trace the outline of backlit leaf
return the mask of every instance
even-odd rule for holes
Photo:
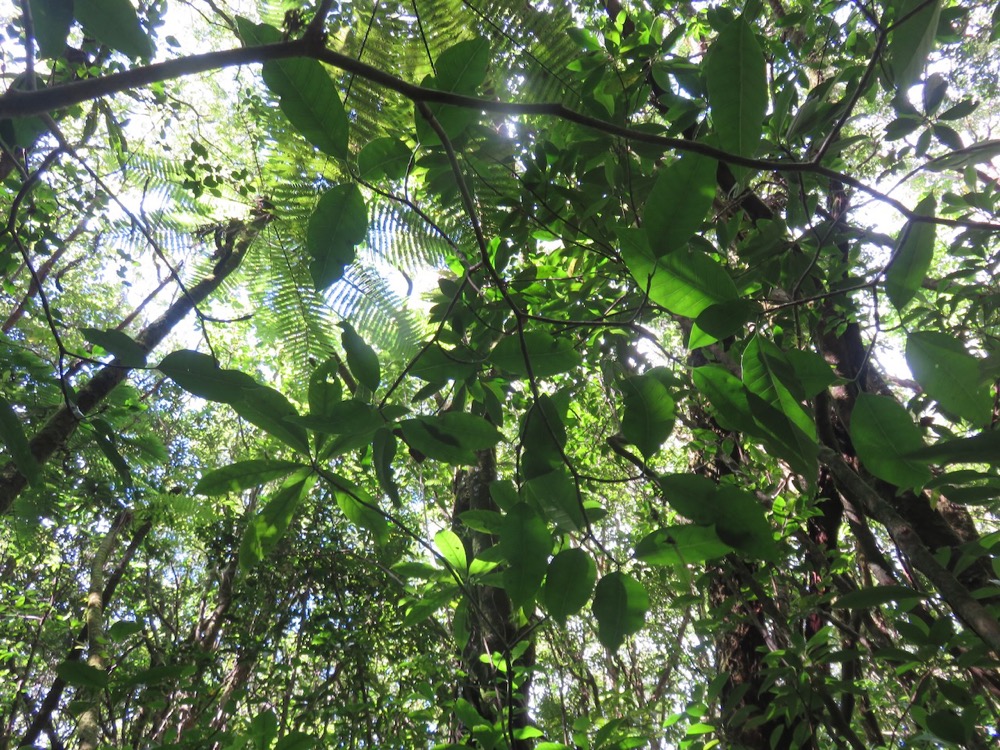
[[[568,617],[579,612],[589,599],[596,581],[596,565],[588,553],[578,548],[571,548],[563,551],[553,557],[548,566],[542,596],[545,607],[552,618],[561,624],[565,623]]]
[[[31,449],[20,419],[8,401],[0,395],[0,439],[6,447],[18,470],[33,485],[37,485],[41,479],[40,467]]]
[[[514,506],[504,515],[499,544],[500,551],[507,565],[502,577],[504,589],[508,592],[513,609],[520,608],[533,598],[541,585],[546,572],[548,559],[552,546],[552,538],[545,524],[528,504],[522,502]]]
[[[943,408],[977,425],[985,425],[989,420],[994,401],[980,373],[979,360],[968,353],[962,342],[953,335],[932,331],[916,331],[907,336],[906,360],[914,377],[928,395],[937,400]]]
[[[598,637],[602,645],[610,651],[617,651],[627,637],[641,630],[649,607],[649,598],[641,583],[627,574],[616,571],[606,575],[597,583],[592,609],[598,624]]]
[[[674,399],[662,381],[650,374],[627,377],[618,385],[623,395],[622,433],[626,440],[637,447],[646,459],[656,453],[673,429],[676,413]]]
[[[712,206],[716,193],[716,176],[717,162],[707,157],[692,153],[684,153],[661,170],[646,202],[643,218],[643,227],[647,235],[650,247],[656,257],[661,257],[683,247],[701,226]]]
[[[208,496],[221,495],[233,492],[239,492],[247,488],[259,486],[265,483],[285,476],[293,471],[305,467],[296,462],[271,459],[253,459],[228,465],[205,474],[194,487],[194,493]]]
[[[573,347],[572,343],[565,339],[557,339],[543,331],[529,331],[520,336],[512,334],[501,339],[490,354],[490,359],[497,367],[515,374],[527,377],[529,373],[535,377],[546,377],[568,371],[579,365],[582,357]]]
[[[924,463],[907,456],[923,446],[922,436],[907,410],[893,398],[862,393],[858,397],[851,416],[851,439],[858,455],[865,467],[874,475],[903,489],[920,488],[931,478],[930,471]]]
[[[726,151],[753,158],[759,145],[768,102],[768,90],[764,56],[752,27],[742,16],[724,28],[708,51],[704,66],[710,111],[721,148]]]
[[[348,367],[359,383],[372,392],[377,390],[381,380],[381,371],[378,357],[374,349],[361,338],[350,324],[345,322],[340,324],[343,329],[341,339],[346,354]]]
[[[920,79],[929,53],[932,49],[941,11],[941,0],[894,0],[894,22],[889,38],[887,53],[896,88],[905,95],[906,91]]]
[[[248,525],[241,544],[239,555],[240,566],[245,570],[252,568],[264,559],[285,534],[302,498],[315,481],[315,477],[308,468],[289,478],[270,498],[262,510]]]
[[[133,4],[130,0],[74,0],[73,9],[76,18],[87,32],[104,44],[132,58],[148,58],[152,56],[153,50],[151,41],[141,26]]]
[[[39,49],[40,57],[45,58],[59,58],[64,53],[67,36],[74,17],[74,4],[68,0],[30,0],[29,5],[31,12],[35,36]]]
[[[904,227],[900,234],[892,259],[885,273],[885,286],[888,297],[897,310],[901,310],[914,296],[924,280],[933,258],[936,231],[934,223],[914,221],[910,220]],[[936,201],[933,195],[929,195],[920,201],[914,209],[916,213],[927,216],[934,216]]]
[[[321,197],[309,219],[306,235],[306,248],[311,258],[310,271],[316,289],[325,289],[342,277],[345,267],[354,260],[356,246],[365,240],[368,229],[368,215],[364,200],[357,185],[346,183],[329,188]]]
[[[328,155],[343,158],[347,157],[347,148],[349,124],[339,93],[326,68],[317,60],[305,58],[290,58],[264,62],[262,76],[269,89],[278,97],[281,110],[296,130],[312,145]]]

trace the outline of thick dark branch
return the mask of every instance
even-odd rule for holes
[[[984,642],[995,654],[1000,655],[1000,623],[978,602],[955,576],[938,562],[924,544],[914,528],[905,520],[860,477],[851,468],[836,451],[826,447],[820,447],[820,458],[830,469],[840,491],[859,504],[867,515],[875,519],[886,528],[894,542],[913,564],[936,588],[944,600],[952,609]]]
[[[415,102],[438,103],[509,116],[547,116],[575,123],[584,127],[632,141],[655,145],[667,150],[697,153],[729,164],[757,170],[790,173],[812,173],[832,179],[862,192],[891,207],[911,221],[981,229],[1000,232],[1000,224],[945,218],[915,213],[904,204],[854,178],[810,161],[754,159],[730,153],[700,142],[668,137],[617,125],[576,111],[557,103],[520,103],[500,101],[436,90],[412,84],[380,69],[324,47],[321,39],[309,37],[279,43],[200,54],[136,68],[116,74],[73,82],[33,92],[10,90],[0,99],[0,119],[47,113],[86,101],[159,82],[228,67],[298,57],[313,58],[396,92]]]

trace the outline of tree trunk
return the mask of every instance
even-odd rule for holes
[[[503,589],[484,585],[472,585],[467,588],[469,599],[467,603],[468,639],[463,651],[462,658],[465,675],[459,686],[459,695],[470,703],[486,719],[503,725],[512,750],[528,750],[532,745],[530,740],[515,738],[515,731],[529,725],[527,703],[531,669],[534,665],[534,637],[526,632],[527,628],[517,623],[518,613],[513,612],[509,596]],[[469,510],[499,510],[491,496],[490,485],[496,478],[495,454],[491,449],[477,452],[477,464],[468,469],[458,471],[454,481],[455,501],[452,519],[453,529],[462,538],[469,561],[496,542],[491,535],[471,530],[460,521],[460,514]],[[498,654],[510,664],[506,674],[496,669],[489,657]],[[529,647],[516,659],[511,658],[512,649],[526,638],[532,639]]]

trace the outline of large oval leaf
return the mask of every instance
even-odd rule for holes
[[[153,48],[152,43],[141,27],[134,6],[130,0],[75,0],[72,8],[76,18],[87,32],[104,44],[132,58],[148,58],[152,56]]]
[[[646,459],[657,452],[673,429],[676,413],[674,400],[666,386],[656,375],[647,373],[643,375],[633,376],[624,379],[619,385],[623,398],[622,433],[626,440],[637,447]]]
[[[270,459],[253,459],[246,461],[238,462],[212,471],[203,476],[194,488],[194,493],[208,496],[221,495],[261,485],[265,483],[285,476],[297,469],[307,468],[296,462]]]
[[[938,401],[943,408],[977,425],[984,425],[989,421],[993,402],[992,397],[981,375],[980,360],[969,354],[960,340],[953,335],[932,331],[918,331],[910,334],[907,339],[906,359],[912,373],[926,393]]]
[[[891,397],[860,393],[851,415],[850,435],[857,454],[866,468],[877,477],[904,489],[921,487],[932,477],[925,463],[906,457],[923,446],[922,436],[907,410]]]
[[[901,232],[890,263],[885,272],[885,286],[888,297],[897,310],[902,310],[917,292],[924,280],[933,258],[936,229],[936,224],[912,220],[906,224]],[[914,209],[919,215],[934,216],[936,201],[933,195],[929,195],[920,201]]]
[[[325,289],[342,277],[345,267],[355,259],[354,248],[366,238],[368,227],[368,215],[364,199],[356,185],[347,183],[335,186],[324,193],[309,219],[306,235],[306,248],[312,259],[309,269],[316,289]]]
[[[528,504],[522,502],[511,508],[504,516],[499,543],[499,550],[507,565],[502,577],[504,587],[515,610],[530,601],[540,587],[546,572],[548,557],[552,547],[552,538],[545,524]]]
[[[598,624],[598,639],[609,651],[616,651],[628,636],[637,632],[642,628],[649,605],[649,598],[642,584],[631,576],[621,572],[613,572],[604,576],[597,585],[592,608]]]
[[[702,251],[691,248],[678,250],[658,260],[653,257],[645,236],[634,232],[622,232],[622,258],[640,289],[647,292],[651,300],[675,314],[696,319],[701,312],[714,305],[737,299],[739,295],[734,282],[725,268]]]
[[[348,119],[336,87],[325,67],[319,61],[306,58],[291,58],[265,62],[262,68],[262,76],[269,89],[279,97],[280,108],[297,131],[311,144],[323,152],[332,156],[343,158],[347,157],[348,132]]]
[[[759,144],[768,103],[768,90],[764,56],[753,30],[743,17],[723,28],[707,53],[704,70],[712,119],[720,146],[726,151],[746,157],[754,157]]]
[[[650,247],[656,257],[661,257],[683,247],[701,226],[713,203],[716,193],[716,161],[698,154],[685,153],[662,169],[646,202],[643,217],[643,227],[647,235]]]
[[[573,347],[572,343],[564,339],[557,339],[543,331],[528,331],[521,336],[514,334],[506,336],[493,349],[490,359],[497,367],[521,376],[546,377],[568,371],[579,365],[582,360],[581,356]]]
[[[568,617],[580,611],[589,599],[596,581],[596,565],[588,553],[578,547],[562,551],[552,559],[548,566],[543,592],[543,601],[550,616],[559,623],[564,624]]]

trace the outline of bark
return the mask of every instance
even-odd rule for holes
[[[43,464],[64,446],[76,430],[82,418],[92,412],[128,375],[132,369],[116,358],[110,363],[101,367],[93,378],[77,392],[74,404],[60,407],[30,441],[31,450],[39,464]],[[257,233],[271,220],[271,215],[263,214],[255,217],[234,242],[230,251],[219,260],[211,273],[185,292],[158,318],[143,329],[135,340],[144,353],[149,354],[184,317],[203,301],[239,266]],[[27,479],[11,461],[0,470],[0,514],[7,513],[27,483]]]
[[[470,600],[467,605],[469,638],[462,655],[465,676],[459,686],[460,696],[472,704],[485,719],[505,725],[511,750],[527,750],[533,746],[530,740],[515,739],[514,733],[529,724],[528,707],[529,674],[534,665],[534,648],[533,637],[525,626],[519,625],[509,597],[503,589],[482,585],[472,585],[467,589]],[[469,561],[497,541],[490,535],[468,529],[459,519],[460,514],[468,510],[499,510],[490,493],[490,485],[496,478],[495,454],[491,449],[477,452],[478,462],[474,467],[457,472],[454,485],[455,501],[452,521],[455,532],[462,538]],[[532,638],[531,646],[511,666],[507,676],[501,673],[489,661],[483,662],[479,656],[499,653],[510,663],[511,650],[525,638]],[[516,686],[509,675],[522,670],[525,676]]]

